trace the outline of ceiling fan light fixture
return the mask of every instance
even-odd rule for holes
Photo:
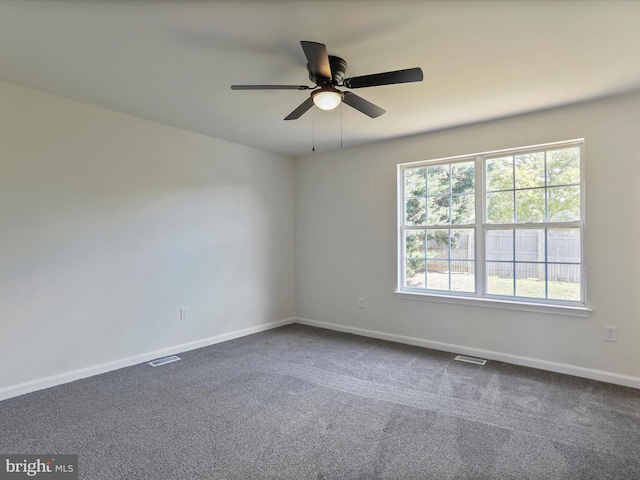
[[[337,107],[342,101],[343,96],[341,92],[333,88],[329,87],[324,87],[319,90],[312,92],[311,97],[314,104],[318,107],[323,110],[331,110]]]

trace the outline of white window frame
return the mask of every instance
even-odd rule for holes
[[[397,172],[398,188],[398,210],[397,289],[395,293],[397,298],[471,305],[502,309],[510,309],[587,317],[592,310],[587,306],[585,251],[585,194],[584,139],[575,139],[566,141],[484,152],[474,154],[399,164]],[[411,230],[411,226],[405,226],[405,192],[404,171],[411,168],[475,161],[475,223],[467,225],[450,225],[449,228],[475,228],[475,278],[476,292],[467,293],[463,292],[405,287],[405,230]],[[580,146],[580,220],[571,222],[514,223],[500,224],[487,224],[486,213],[486,195],[487,191],[485,168],[487,160],[497,157],[572,147]],[[570,227],[579,228],[581,233],[581,250],[580,254],[581,276],[581,301],[567,301],[511,296],[486,295],[486,263],[485,240],[488,230],[510,229],[515,227],[519,229],[526,228],[538,229]],[[545,257],[545,265],[549,264]]]

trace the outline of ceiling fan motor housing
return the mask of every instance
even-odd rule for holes
[[[319,86],[328,84],[337,85],[341,83],[345,78],[347,67],[347,62],[343,59],[339,57],[329,55],[329,63],[332,75],[332,79],[326,79],[321,77],[317,77],[313,74],[309,64],[307,62],[307,69],[309,73],[309,79],[314,83]]]

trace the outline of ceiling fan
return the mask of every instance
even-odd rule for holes
[[[317,86],[311,87],[304,85],[232,85],[231,90],[312,90],[310,97],[287,116],[284,120],[294,120],[299,118],[307,111],[315,105],[324,110],[331,110],[343,102],[370,117],[375,118],[385,113],[385,110],[357,95],[349,91],[340,91],[335,87],[345,87],[349,89],[423,81],[423,72],[419,67],[348,78],[344,78],[347,67],[346,61],[339,57],[328,55],[325,44],[308,41],[300,41],[301,45],[307,59],[307,69],[309,73],[309,78]]]

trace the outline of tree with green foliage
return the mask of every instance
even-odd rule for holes
[[[445,228],[436,230],[430,229],[408,232],[405,239],[407,258],[417,258],[408,262],[406,275],[410,276],[425,269],[424,260],[428,242],[434,242],[440,246],[450,246],[455,249],[459,243],[459,233],[450,233],[449,227],[473,223],[475,216],[475,208],[474,187],[475,181],[474,162],[466,162],[457,164],[439,165],[405,170],[405,194],[408,198],[406,202],[406,225],[419,226],[441,226]]]
[[[532,222],[537,223],[559,221],[571,221],[580,219],[580,181],[579,148],[573,147],[554,151],[540,152],[489,159],[487,163],[487,220],[491,223],[523,223]]]

